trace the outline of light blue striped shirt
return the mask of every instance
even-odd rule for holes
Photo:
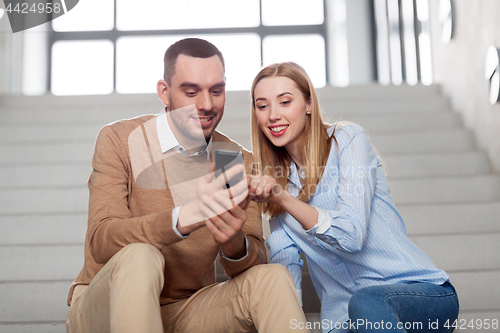
[[[348,320],[348,303],[353,293],[362,288],[375,285],[402,283],[413,281],[418,281],[442,284],[449,278],[443,270],[438,270],[426,254],[408,239],[404,223],[396,208],[390,193],[389,185],[380,162],[364,130],[356,125],[350,124],[336,129],[334,135],[338,143],[338,153],[334,140],[322,178],[314,194],[308,203],[316,208],[319,213],[318,223],[310,230],[305,231],[299,223],[288,213],[280,215],[270,220],[271,234],[267,242],[270,249],[270,261],[286,266],[292,274],[297,291],[301,297],[302,268],[303,264],[299,254],[304,252],[313,283],[321,301],[321,319],[340,323]],[[301,185],[296,166],[292,161],[287,191],[296,198]],[[333,131],[333,126],[328,129],[329,136]]]

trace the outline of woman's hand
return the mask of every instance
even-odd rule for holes
[[[318,220],[318,211],[312,206],[297,199],[291,195],[277,183],[276,179],[272,177],[259,175],[251,175],[250,188],[249,192],[252,199],[257,202],[267,202],[274,203],[280,206],[300,223],[305,230],[309,230],[317,224]]]
[[[280,206],[289,194],[285,191],[280,184],[278,184],[275,178],[263,175],[250,175],[250,195],[253,201],[260,202],[258,203],[267,202],[273,203]]]

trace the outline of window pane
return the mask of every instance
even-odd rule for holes
[[[98,41],[66,41],[56,42],[52,48],[52,80],[51,84],[52,88],[52,93],[56,95],[63,95],[108,94],[113,92],[113,42],[105,40]]]
[[[163,76],[163,58],[166,48],[180,38],[173,37],[166,37],[122,37],[117,40],[116,49],[117,54],[116,59],[116,90],[120,93],[152,93],[156,92],[156,84]]]
[[[156,93],[156,82],[163,78],[163,57],[166,50],[170,45],[187,36],[172,36],[166,37],[161,36],[157,37],[124,37],[117,40],[117,77],[116,88],[118,93]],[[253,78],[260,68],[260,40],[257,34],[238,34],[236,35],[214,35],[192,36],[205,39],[217,46],[224,56],[226,67],[227,90],[249,90]]]
[[[71,10],[62,16],[52,21],[52,26],[55,31],[105,31],[112,30],[114,26],[114,0],[82,0]]]
[[[227,90],[250,90],[252,82],[255,76],[261,68],[261,54],[260,37],[256,34],[236,34],[234,35],[222,35],[198,36],[201,38],[205,38],[219,48],[224,57],[226,70],[226,76]]]
[[[323,4],[323,0],[310,0],[306,1],[302,0],[262,0],[262,23],[269,26],[290,25],[309,25],[322,24],[324,20]]]
[[[169,29],[189,29],[212,28],[239,27],[257,27],[260,23],[259,4],[259,0],[233,1],[235,0],[214,0],[210,1],[202,0],[143,0],[139,2],[131,0],[117,0],[117,30],[146,30]]]
[[[326,83],[325,47],[324,38],[319,35],[293,35],[289,36],[269,36],[263,39],[263,58],[264,65],[288,61],[294,61],[305,69],[312,81],[315,87],[323,87]]]

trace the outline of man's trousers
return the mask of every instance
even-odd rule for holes
[[[223,283],[217,283],[201,289],[187,299],[161,306],[159,299],[164,283],[164,259],[160,251],[151,245],[139,243],[128,245],[111,258],[93,279],[89,286],[76,286],[66,324],[68,332],[111,332],[115,333],[140,332],[154,333],[167,332],[212,332],[216,333],[231,332],[290,332],[301,332],[309,330],[291,329],[291,322],[306,322],[290,273],[283,266],[274,264],[258,265]]]

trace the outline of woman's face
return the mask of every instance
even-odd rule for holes
[[[255,111],[257,120],[261,129],[266,136],[275,146],[284,147],[292,155],[296,154],[300,143],[298,140],[306,125],[306,120],[310,113],[310,102],[305,100],[302,93],[294,81],[286,77],[277,76],[263,79],[256,85],[254,92]]]

